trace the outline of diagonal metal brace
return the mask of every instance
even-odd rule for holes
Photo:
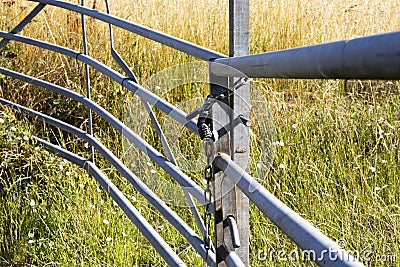
[[[14,29],[13,29],[9,32],[16,34],[23,30],[23,29],[27,24],[31,22],[34,17],[46,6],[46,4],[40,3],[21,21]],[[9,41],[8,39],[2,39],[0,42],[0,49],[4,47]]]

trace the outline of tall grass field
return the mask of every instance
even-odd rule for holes
[[[400,266],[400,81],[255,79],[251,84],[253,92],[262,96],[272,115],[275,131],[272,166],[265,168],[262,159],[265,152],[259,130],[252,128],[249,172],[277,197],[332,239],[357,256],[367,266]],[[41,137],[87,158],[91,155],[86,143],[67,133],[0,105],[0,266],[166,266],[165,262],[96,181],[82,169],[45,150],[34,142],[32,135]],[[250,0],[251,53],[258,53],[397,30],[400,26],[400,0],[357,1],[353,0]],[[225,54],[229,52],[228,25],[228,0],[150,0],[144,1],[110,0],[111,13],[124,19],[164,32]],[[77,60],[31,46],[11,41],[0,52],[0,66],[46,80],[85,95],[85,66]],[[115,48],[143,84],[160,71],[177,65],[197,61],[193,57],[120,29],[114,28]],[[302,253],[278,228],[255,207],[250,208],[250,266],[314,266],[312,262],[295,255]],[[87,109],[68,98],[0,74],[0,97],[19,103],[87,130]],[[96,164],[123,192],[141,213],[189,266],[206,266],[190,245],[101,155],[96,154]],[[48,5],[20,34],[82,51],[83,47],[80,15]],[[90,69],[92,99],[123,121],[126,114],[125,103],[136,97],[97,71]],[[108,25],[86,17],[89,55],[118,71],[119,67],[111,58]],[[23,0],[0,0],[0,31],[11,31],[37,4]],[[94,135],[122,159],[126,161],[122,135],[94,114]],[[196,85],[185,85],[162,96],[176,105],[192,98],[207,96],[207,88]],[[183,131],[180,150],[189,157],[197,157],[200,139]],[[199,230],[188,208],[170,205],[184,220],[200,234]],[[157,173],[163,180],[167,176],[143,154],[143,175]],[[161,147],[153,129],[145,125],[139,134],[157,148]],[[105,3],[100,0],[85,0],[85,6],[105,12]],[[189,174],[201,185],[201,170]],[[256,126],[260,118],[253,114],[252,119]],[[132,117],[140,123],[142,114]],[[80,5],[80,0],[69,0]],[[169,124],[162,116],[163,125]]]

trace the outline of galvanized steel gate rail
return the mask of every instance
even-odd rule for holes
[[[71,57],[86,64],[86,82],[87,95],[84,96],[62,87],[21,73],[0,67],[1,74],[42,87],[70,98],[84,105],[104,119],[153,160],[181,185],[195,218],[204,235],[204,227],[191,196],[204,205],[204,190],[179,169],[155,116],[152,111],[152,106],[160,110],[194,133],[198,134],[196,120],[187,120],[185,113],[166,101],[139,85],[136,78],[114,48],[112,34],[112,25],[142,36],[209,62],[212,75],[223,77],[244,77],[336,79],[400,79],[400,31],[335,42],[254,55],[238,57],[230,57],[186,41],[119,18],[109,14],[108,4],[106,0],[107,14],[84,7],[84,1],[79,5],[57,0],[31,0],[39,3],[11,32],[0,31],[0,49],[10,41],[15,41],[35,46]],[[219,153],[215,155],[214,165],[235,183],[263,213],[295,242],[302,249],[322,256],[313,259],[321,266],[363,266],[362,264],[270,193],[225,154]],[[90,99],[90,82],[88,78],[89,66],[99,71],[140,97],[161,139],[166,157],[159,152],[110,113]],[[0,98],[0,103],[11,107],[71,133],[87,142],[109,162],[181,233],[201,256],[209,266],[217,266],[217,257],[214,247],[207,255],[203,239],[192,229],[109,150],[91,134],[91,113],[89,113],[89,133],[59,120],[4,99]],[[35,136],[35,140],[49,150],[87,170],[105,189],[170,266],[186,266],[181,259],[143,217],[120,191],[101,171],[95,164],[92,151],[92,159],[88,160]],[[48,5],[55,6],[81,14],[84,45],[84,52],[75,51],[65,47],[22,36],[17,34]],[[123,70],[123,75],[87,55],[86,46],[85,15],[100,20],[110,25],[111,55]],[[244,266],[243,262],[233,250],[222,256],[227,266]],[[214,209],[214,203],[210,206]]]

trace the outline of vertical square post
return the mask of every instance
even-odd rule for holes
[[[250,51],[249,20],[249,0],[229,0],[229,45],[230,49],[229,56],[232,57],[249,55]],[[237,253],[245,265],[249,266],[249,201],[247,197],[239,188],[235,187],[236,213],[236,220],[240,237],[241,246],[237,249]],[[248,165],[250,153],[249,136],[249,129],[247,125],[240,123],[232,128],[231,139],[231,158],[242,168],[246,170]],[[236,119],[240,114],[246,118],[250,119],[250,83],[246,83],[237,88],[233,97],[233,110],[234,114],[232,119]],[[231,78],[230,84],[235,84],[238,78]]]
[[[249,199],[235,185],[229,177],[225,177],[223,173],[220,172],[215,175],[215,232],[216,238],[217,260],[219,267],[226,265],[223,259],[227,252],[231,251],[235,251],[246,266],[249,264]],[[223,127],[226,127],[226,134],[219,139],[216,143],[217,152],[222,152],[230,155],[235,162],[245,170],[249,160],[249,129],[244,123],[234,124],[233,122],[240,114],[246,118],[250,118],[250,85],[247,83],[235,89],[235,93],[223,101],[213,106],[212,114],[214,130],[219,130]],[[249,0],[229,0],[229,24],[230,56],[241,56],[249,54]],[[232,89],[238,78],[232,77],[227,78],[214,76],[211,72],[210,77],[211,88],[210,86],[211,95],[217,96],[221,93],[226,93],[228,89]],[[236,222],[238,229],[240,244],[240,248],[233,242],[228,218],[232,219],[232,216]]]

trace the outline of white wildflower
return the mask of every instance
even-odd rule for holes
[[[108,242],[112,241],[114,239],[110,237],[107,237],[106,240]]]
[[[84,145],[85,148],[89,148],[89,143],[86,142]]]
[[[153,174],[155,174],[157,172],[153,169],[152,169],[149,171]]]
[[[80,182],[79,187],[84,188],[85,186],[82,182],[81,184]]]
[[[29,232],[28,235],[29,238],[34,238],[34,233],[33,232]]]
[[[375,187],[374,189],[375,191],[379,191],[383,188],[379,187]]]
[[[285,164],[281,163],[280,165],[279,163],[279,168],[281,169],[285,169],[286,165],[285,167]]]
[[[284,142],[281,140],[280,140],[273,142],[272,145],[279,146],[283,147],[284,146]]]
[[[125,237],[128,235],[124,232],[122,232],[122,235]]]
[[[370,166],[368,167],[371,172],[376,172],[376,168],[372,166]]]
[[[33,244],[34,242],[34,240],[30,239],[29,241],[28,239],[28,244]]]
[[[23,140],[28,141],[29,141],[29,137],[25,135],[23,138]]]
[[[5,122],[3,118],[0,118],[0,124],[3,124]]]
[[[110,223],[107,219],[103,219],[103,223],[107,225]]]
[[[132,195],[131,197],[132,201],[132,202],[136,202],[137,201],[136,197]]]
[[[34,201],[33,199],[31,200],[30,201],[29,205],[33,207],[36,205],[35,199]]]
[[[160,90],[162,88],[159,86],[155,86],[156,91],[157,90]]]
[[[298,124],[297,123],[293,123],[295,124],[292,124],[292,128],[294,129],[298,128]]]
[[[52,241],[51,240],[48,244],[49,248],[50,247],[54,246],[54,242]]]
[[[10,130],[15,132],[17,130],[16,127],[12,126],[10,129]]]
[[[147,162],[148,167],[149,166],[152,166],[152,163],[151,162]]]
[[[387,163],[387,160],[383,159],[381,161],[382,165],[383,164]]]
[[[99,192],[101,192],[101,189],[98,187],[96,187],[96,191]]]
[[[379,134],[383,134],[384,132],[385,131],[381,129],[380,131],[379,129]]]

